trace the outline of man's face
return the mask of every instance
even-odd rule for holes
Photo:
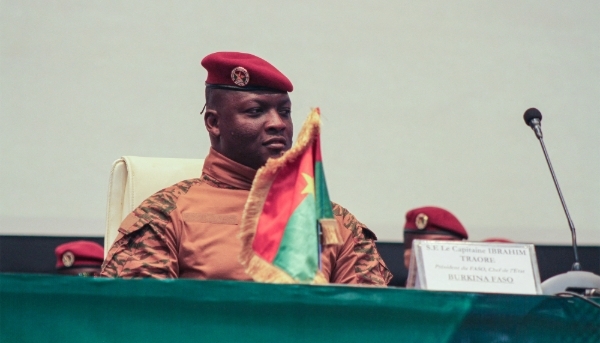
[[[429,240],[439,240],[452,241],[456,241],[461,240],[457,238],[452,236],[436,234],[426,234],[424,235],[420,235],[416,238],[414,239]],[[412,240],[411,242],[411,248],[407,249],[405,247],[404,254],[404,264],[407,269],[409,268],[412,251]]]
[[[287,93],[281,93],[265,91],[250,92],[244,91],[224,91],[215,109],[218,117],[218,141],[216,149],[225,156],[239,163],[255,169],[259,168],[265,164],[268,158],[281,156],[284,151],[290,149],[292,143],[293,127],[291,116],[291,102]],[[209,128],[209,132],[213,135],[216,134]]]

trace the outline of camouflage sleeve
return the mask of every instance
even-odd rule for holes
[[[355,267],[355,271],[357,278],[358,284],[364,284],[381,286],[385,286],[389,283],[393,276],[387,267],[385,263],[379,254],[376,247],[376,237],[374,233],[368,229],[365,225],[361,223],[345,208],[332,202],[334,215],[342,218],[345,227],[351,230],[354,241],[354,251],[358,257]]]
[[[130,234],[120,233],[110,250],[103,264],[101,272],[101,276],[109,277],[128,278],[173,278],[177,277],[176,268],[172,255],[167,246],[155,232],[150,225],[146,225]]]
[[[176,207],[177,196],[186,192],[193,183],[192,181],[183,181],[175,185],[158,192],[146,200],[130,214],[125,218],[119,229],[119,234],[108,253],[102,267],[101,276],[128,278],[140,278],[144,277],[163,278],[177,278],[179,269],[176,248],[176,236],[171,216]]]
[[[329,283],[346,284],[357,284],[358,282],[355,270],[357,254],[354,251],[354,239],[350,230],[340,228],[343,243],[340,245],[332,245],[327,247],[323,250],[330,262],[330,268]],[[335,221],[340,225],[342,224],[339,220]]]

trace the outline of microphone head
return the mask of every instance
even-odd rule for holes
[[[541,122],[542,116],[542,115],[540,111],[538,109],[534,108],[528,108],[530,109],[526,110],[523,117],[526,124],[529,125],[533,119],[539,119]]]

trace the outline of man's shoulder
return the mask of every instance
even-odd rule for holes
[[[162,223],[166,224],[172,211],[176,209],[178,201],[190,191],[193,187],[202,183],[201,178],[194,178],[181,181],[173,185],[158,191],[146,199],[125,218],[119,230],[123,233],[130,233],[135,231],[150,223]]]
[[[176,208],[177,203],[181,197],[188,193],[191,188],[198,185],[203,181],[199,178],[194,178],[181,181],[173,185],[158,191],[149,197],[140,204],[136,210],[159,210],[167,214]]]
[[[344,227],[352,232],[353,236],[358,237],[374,240],[378,240],[377,239],[376,235],[364,224],[357,219],[349,210],[335,202],[332,202],[333,215],[340,219]]]

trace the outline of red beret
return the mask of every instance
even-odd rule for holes
[[[293,86],[289,79],[275,67],[268,62],[252,54],[236,52],[215,52],[204,57],[201,63],[208,73],[206,81],[206,85],[210,87],[231,89],[238,90],[260,90],[264,89],[273,90],[284,92],[292,92]]]
[[[55,254],[57,259],[56,268],[61,269],[76,267],[99,267],[102,265],[104,258],[104,252],[103,247],[95,242],[82,240],[65,243],[60,245],[55,248]]]
[[[411,210],[406,213],[406,223],[404,229],[404,233],[421,234],[438,234],[452,236],[462,239],[467,239],[468,235],[466,230],[457,218],[453,214],[446,210],[438,207],[422,207]]]

